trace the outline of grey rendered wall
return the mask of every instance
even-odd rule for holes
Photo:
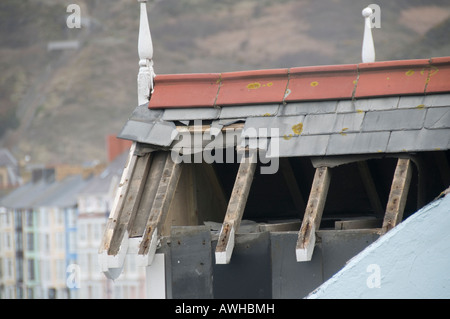
[[[166,267],[166,284],[167,298],[180,299],[207,298],[231,299],[303,298],[343,267],[348,260],[376,240],[378,236],[375,230],[333,231],[318,231],[318,240],[312,261],[300,263],[295,260],[295,248],[298,232],[264,232],[237,234],[231,262],[226,265],[215,265],[214,253],[217,240],[211,236],[210,230],[204,226],[190,226],[188,227],[173,227],[170,240],[163,240],[159,252],[165,253]]]

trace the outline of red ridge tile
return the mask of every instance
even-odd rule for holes
[[[357,77],[357,65],[336,65],[332,66],[325,66],[305,67],[291,68],[290,71],[289,83],[285,98],[285,102],[307,100],[345,99],[352,98],[352,94],[354,89]]]
[[[359,77],[355,93],[355,98],[379,96],[418,94],[424,94],[428,74],[429,64],[429,59],[418,59],[416,60],[409,60],[387,61],[368,63],[362,63],[358,65]]]
[[[184,107],[214,107],[214,102],[216,98],[219,87],[220,79],[220,74],[216,73],[210,74],[187,74],[165,75],[157,75],[155,78],[154,91],[149,102],[149,108],[155,109],[159,108]]]
[[[429,79],[426,88],[426,93],[430,93],[449,92],[450,90],[450,57],[441,57],[437,58],[431,58],[430,63],[430,68],[428,76]]]
[[[281,103],[285,92],[288,80],[288,69],[272,69],[270,70],[264,70],[237,72],[222,73],[221,84],[216,103],[219,106],[236,105],[266,103]]]
[[[422,94],[429,93],[450,92],[450,57],[439,57],[428,59],[386,61],[345,65],[336,65],[248,71],[222,73],[198,74],[159,75],[155,77],[155,88],[149,103],[149,108],[211,107],[220,106],[262,104],[266,104],[308,100],[345,99],[382,96]]]

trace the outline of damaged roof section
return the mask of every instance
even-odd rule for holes
[[[156,75],[154,92],[148,105],[144,104],[136,108],[120,133],[118,137],[146,144],[155,149],[172,149],[179,139],[180,127],[197,123],[219,129],[237,122],[243,123],[242,138],[249,128],[259,133],[267,131],[267,143],[263,143],[269,157],[312,156],[409,152],[445,150],[450,148],[450,57],[415,60],[392,61],[332,66],[304,67],[298,68],[207,74]]]

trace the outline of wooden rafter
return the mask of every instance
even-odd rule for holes
[[[131,238],[142,237],[156,194],[159,182],[161,178],[164,167],[169,152],[154,152],[152,155],[152,161],[150,169],[148,175],[147,180],[143,189],[140,201],[137,212],[130,220],[128,227],[128,233]]]
[[[131,220],[134,220],[141,198],[141,197],[148,174],[151,161],[150,153],[148,153],[143,156],[138,156],[136,159],[135,167],[128,181],[128,189],[124,198],[123,199],[123,204],[119,213],[119,215],[115,224],[113,235],[111,239],[111,243],[108,252],[109,255],[114,255],[118,253],[121,244],[126,231]]]
[[[256,162],[257,155],[256,151],[251,151],[245,154],[244,153],[236,178],[227,208],[225,218],[220,233],[215,253],[216,263],[219,264],[227,264],[230,262],[231,256],[234,246],[234,239],[235,233],[239,227],[243,214],[253,178],[257,160]]]
[[[402,221],[404,209],[405,209],[408,192],[409,191],[412,174],[412,163],[410,159],[403,159],[399,158],[397,163],[387,205],[381,233],[384,234],[394,227]]]
[[[297,261],[309,261],[311,260],[315,244],[315,231],[319,229],[322,215],[324,208],[330,182],[331,176],[330,168],[326,167],[318,167],[316,170],[310,194],[301,227],[298,236],[296,248],[296,255]]]
[[[145,260],[144,264],[151,264],[156,248],[158,236],[158,232],[164,223],[179,180],[181,174],[182,164],[173,161],[170,155],[167,155],[162,173],[162,175],[158,185],[152,207],[151,208],[139,248],[138,254],[142,256]]]
[[[111,210],[102,239],[99,252],[107,251],[108,252],[116,249],[112,249],[111,244],[112,238],[118,236],[115,233],[117,229],[116,227],[125,202],[126,197],[128,192],[129,186],[136,164],[138,158],[135,154],[136,146],[136,141],[131,146],[126,164],[122,173],[121,179],[115,196]]]

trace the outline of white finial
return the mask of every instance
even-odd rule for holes
[[[362,62],[366,63],[369,62],[375,62],[375,51],[372,33],[371,18],[373,13],[373,9],[369,7],[366,7],[362,12],[362,14],[365,20],[364,35],[363,39],[362,52]]]
[[[138,89],[138,104],[140,105],[148,103],[150,95],[153,90],[153,81],[155,74],[153,68],[153,48],[150,30],[148,20],[146,4],[147,0],[138,0],[140,3],[140,22],[138,43],[139,65],[140,66],[137,79]]]

